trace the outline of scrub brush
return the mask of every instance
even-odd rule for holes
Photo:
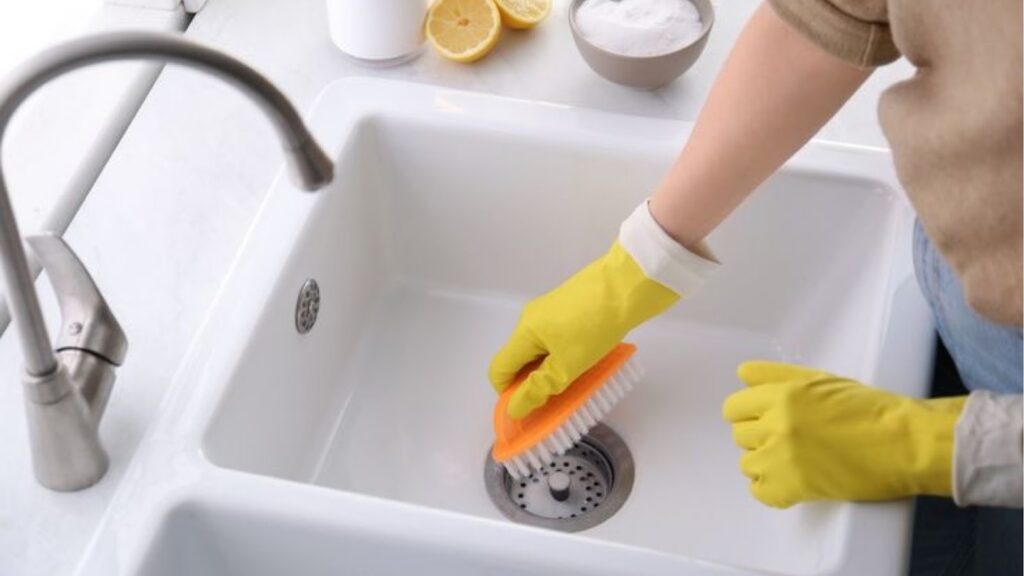
[[[501,394],[495,407],[493,419],[496,439],[492,452],[492,458],[504,466],[515,480],[551,462],[577,444],[587,432],[601,420],[634,386],[642,376],[639,366],[631,358],[636,350],[636,345],[621,343],[577,379],[563,392],[549,398],[545,404],[522,419],[512,419],[507,413],[507,406],[511,395],[540,362],[535,362],[525,367],[517,376],[512,384]]]

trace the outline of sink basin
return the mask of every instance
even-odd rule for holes
[[[337,573],[344,568],[378,574],[404,574],[417,567],[433,574],[902,574],[908,545],[909,503],[800,505],[782,512],[762,506],[749,495],[728,427],[719,416],[722,400],[740,386],[733,372],[741,360],[761,358],[807,363],[913,396],[925,391],[932,351],[931,321],[913,277],[909,249],[913,215],[900,190],[885,151],[813,142],[719,228],[708,241],[725,267],[702,291],[631,334],[647,377],[606,421],[631,449],[637,472],[631,494],[621,510],[597,527],[572,535],[509,523],[490,502],[482,479],[494,396],[486,380],[486,364],[515,324],[520,307],[608,249],[622,219],[652,190],[688,134],[689,125],[375,80],[343,80],[324,91],[312,115],[312,126],[338,161],[336,184],[319,194],[302,194],[281,177],[268,196],[210,316],[177,377],[173,392],[114,504],[117,512],[101,533],[82,574],[276,574],[289,565],[306,574]],[[319,314],[308,334],[296,330],[296,300],[309,278],[320,286]]]
[[[558,566],[541,558],[517,558],[494,543],[463,549],[465,539],[453,537],[452,533],[435,534],[424,539],[403,536],[399,525],[378,525],[372,521],[346,521],[342,510],[304,509],[301,504],[283,516],[237,500],[232,493],[215,491],[174,506],[163,516],[152,545],[136,573],[152,576],[336,576],[342,574],[371,574],[375,576],[406,576],[417,573],[432,574],[534,574],[557,573]],[[374,511],[357,507],[344,510],[374,516]]]

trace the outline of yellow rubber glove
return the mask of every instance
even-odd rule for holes
[[[508,414],[518,419],[544,404],[548,397],[562,392],[579,376],[604,356],[636,326],[667,309],[685,293],[689,294],[713,272],[718,264],[684,248],[667,235],[654,220],[644,201],[623,224],[618,239],[607,253],[584,268],[555,289],[527,304],[510,338],[494,358],[489,368],[489,380],[499,393],[509,385],[515,376],[527,363],[543,357],[544,361],[517,390],[508,404]]]
[[[680,298],[675,292],[648,278],[630,254],[616,241],[607,253],[578,272],[561,285],[527,304],[509,340],[493,359],[489,371],[489,380],[500,394],[524,365],[542,356],[547,357],[518,389],[509,401],[508,414],[514,418],[520,418],[544,404],[548,397],[559,393],[618,344],[631,329],[668,308]]]
[[[746,450],[740,461],[741,471],[751,479],[751,492],[761,503],[784,509],[798,502],[828,499],[862,501],[890,500],[920,494],[951,495],[954,428],[967,396],[924,400],[900,396],[822,371],[794,365],[770,362],[745,362],[736,372],[749,387],[728,397],[723,406],[723,417],[732,424],[735,442]]]

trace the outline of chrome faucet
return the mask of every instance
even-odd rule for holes
[[[51,345],[0,165],[0,264],[5,280],[8,302],[24,355],[23,383],[34,473],[39,483],[52,490],[73,491],[91,486],[102,478],[110,463],[100,441],[98,427],[115,379],[115,369],[124,361],[128,339],[84,266],[66,243],[56,235],[32,236],[28,241],[54,285],[63,319],[55,347]],[[48,49],[22,65],[0,89],[0,147],[5,129],[18,106],[39,87],[63,73],[95,63],[127,59],[161,60],[182,64],[212,73],[246,92],[273,121],[283,145],[293,178],[301,189],[314,191],[332,182],[333,163],[315,141],[292,104],[271,82],[247,65],[219,51],[171,35],[143,32],[116,32],[77,39]]]

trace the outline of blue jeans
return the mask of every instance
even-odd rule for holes
[[[1024,342],[1021,329],[991,323],[976,313],[966,304],[959,279],[934,247],[918,222],[914,232],[914,262],[917,279],[934,313],[938,332],[945,350],[940,349],[933,385],[933,394],[962,394],[969,390],[989,390],[1001,393],[1022,394],[1022,365],[1024,361]],[[1019,576],[1022,572],[1022,523],[1024,519],[1020,510],[988,508],[958,508],[948,499],[922,497],[917,500],[910,572],[911,576]]]
[[[959,279],[934,247],[918,221],[914,231],[914,262],[917,279],[933,311],[939,335],[953,359],[965,387],[969,390],[988,390],[1000,393],[1022,394],[1022,365],[1024,361],[1024,342],[1021,329],[994,324],[973,311],[966,303]]]

